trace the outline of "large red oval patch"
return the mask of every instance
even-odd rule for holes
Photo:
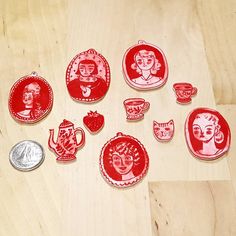
[[[158,88],[162,86],[166,83],[168,75],[168,67],[166,59],[164,53],[157,46],[147,43],[144,41],[139,41],[137,44],[129,48],[125,53],[123,60],[123,70],[125,79],[128,85],[138,90],[147,90],[154,89]]]
[[[229,126],[227,122],[220,113],[214,110],[207,108],[197,108],[190,113],[187,118],[185,124],[185,134],[186,140],[188,147],[193,155],[197,158],[210,161],[210,160],[214,160],[220,157],[226,153],[229,149],[231,140],[231,135]]]
[[[51,111],[53,103],[53,92],[51,87],[46,80],[39,76],[34,72],[30,75],[25,76],[16,81],[12,87],[10,91],[8,104],[9,106],[9,110],[13,118],[18,121],[25,123],[36,123],[42,119]]]
[[[105,58],[100,54],[93,49],[89,49],[88,51],[82,52],[75,56],[69,64],[67,68],[66,75],[66,82],[69,93],[72,98],[78,101],[83,102],[96,102],[104,97],[109,87],[110,83],[110,70],[109,65]]]
[[[131,186],[139,182],[146,174],[148,170],[149,164],[149,158],[145,148],[137,139],[131,136],[122,134],[123,133],[117,133],[117,135],[106,143],[102,149],[100,157],[100,169],[102,174],[107,182],[115,187],[119,187],[123,188]]]

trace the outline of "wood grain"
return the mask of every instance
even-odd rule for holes
[[[207,236],[211,235],[228,236],[236,234],[236,198],[230,181],[215,181],[185,182],[179,181],[181,182],[158,182],[149,184],[151,209],[152,213],[152,221],[153,235],[170,236],[168,235],[183,236],[194,236],[196,235]]]
[[[207,1],[201,0],[197,0],[197,9],[200,21],[203,34],[206,53],[211,75],[215,97],[217,104],[236,104],[236,82],[235,78],[236,68],[236,32],[235,28],[236,22],[236,1],[232,0],[220,1],[211,0]]]
[[[236,121],[235,117],[236,113],[236,106],[234,105],[219,105],[221,106],[217,106],[217,108],[219,111],[225,118],[229,124],[231,131],[231,140],[232,138],[231,144],[230,151],[227,158],[230,172],[231,178],[231,179],[234,189],[236,195],[236,155],[236,127]]]
[[[151,221],[149,203],[148,181],[173,180],[207,180],[230,179],[226,157],[211,164],[201,162],[192,157],[186,146],[183,131],[184,122],[187,115],[194,107],[203,106],[215,108],[215,101],[205,51],[205,47],[197,2],[189,0],[165,1],[127,1],[123,0],[117,1],[43,0],[39,1],[31,0],[1,0],[0,5],[1,20],[0,29],[0,46],[1,50],[0,65],[1,78],[0,95],[0,146],[1,150],[0,167],[0,236],[62,235],[66,236],[115,235],[124,235],[146,236],[151,235]],[[150,158],[150,169],[145,179],[135,187],[123,191],[112,188],[102,179],[98,166],[98,160],[101,148],[107,140],[115,136],[118,131],[132,135],[139,139],[147,148]],[[109,90],[105,98],[98,103],[88,105],[77,103],[70,98],[65,86],[65,71],[69,62],[76,54],[92,47],[105,56],[110,64],[112,76]],[[163,88],[148,92],[139,92],[129,87],[123,79],[121,63],[125,50],[141,39],[157,45],[165,52],[170,68],[169,80]],[[55,101],[52,112],[42,121],[35,125],[20,125],[11,118],[7,107],[9,91],[14,82],[19,78],[32,72],[36,71],[48,81],[53,88]],[[90,110],[97,110],[105,116],[105,126],[99,134],[92,136],[86,130],[86,144],[78,153],[76,162],[66,165],[56,163],[54,154],[47,149],[48,128],[57,128],[64,118],[72,121],[77,126],[83,127],[82,118]],[[45,149],[46,158],[42,166],[37,170],[27,173],[17,171],[9,164],[8,155],[12,145],[24,139],[32,139],[42,144]],[[145,119],[136,123],[126,123],[123,100],[129,97],[142,97],[151,103],[151,108],[145,115]],[[154,119],[163,122],[172,118],[176,121],[176,134],[173,140],[167,144],[158,143],[152,135],[152,123]],[[199,88],[199,93],[187,107],[176,104],[172,84],[180,81],[188,81]]]

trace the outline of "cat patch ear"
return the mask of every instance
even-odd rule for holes
[[[170,125],[174,125],[174,121],[172,120],[171,120],[167,123]]]
[[[158,125],[159,124],[155,121],[153,121],[153,125],[154,127]]]

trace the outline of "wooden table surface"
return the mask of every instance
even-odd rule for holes
[[[1,51],[0,64],[1,79],[0,98],[0,236],[53,236],[57,235],[68,236],[115,236],[184,235],[188,236],[197,235],[236,235],[236,159],[235,131],[236,99],[236,2],[232,0],[223,1],[217,0],[178,0],[174,1],[156,0],[141,1],[137,0],[89,0],[85,1],[75,0],[0,0],[0,47]],[[145,145],[150,157],[150,168],[148,174],[141,183],[132,188],[121,190],[109,186],[101,176],[98,164],[100,151],[104,143],[120,131],[135,136]],[[232,134],[232,143],[230,151],[225,157],[213,163],[202,162],[192,157],[185,144],[183,126],[187,114],[196,107],[207,107],[219,110],[229,123]],[[65,83],[65,71],[69,62],[76,54],[92,47],[105,56],[111,67],[111,84],[105,99],[95,104],[83,104],[73,101],[68,94]],[[170,70],[167,84],[162,89],[146,92],[135,91],[126,84],[122,74],[121,62],[125,50],[141,39],[159,46],[166,54]],[[20,125],[12,119],[7,108],[9,91],[15,80],[35,70],[50,83],[54,92],[54,106],[50,114],[42,121],[34,125]],[[90,110],[97,110],[105,116],[105,126],[99,134],[91,135],[86,130],[86,144],[77,154],[77,161],[67,165],[56,164],[55,155],[48,149],[47,142],[50,128],[57,128],[64,118],[72,121],[77,126],[83,127],[82,118]],[[24,139],[32,139],[42,144],[45,150],[46,157],[42,166],[36,170],[26,173],[15,170],[9,163],[9,151],[14,144]],[[122,103],[124,99],[135,96],[144,98],[151,103],[151,109],[146,113],[143,121],[131,124],[125,121],[125,112]],[[158,143],[152,135],[152,120],[168,120],[172,118],[176,121],[176,131],[174,139],[169,143]],[[176,104],[172,86],[174,82],[188,81],[199,89],[199,93],[188,106],[182,106]]]

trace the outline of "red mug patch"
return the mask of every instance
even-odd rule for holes
[[[85,141],[85,133],[83,129],[81,128],[74,128],[74,124],[73,123],[69,121],[64,119],[62,123],[59,126],[58,136],[56,142],[54,139],[54,129],[50,129],[50,134],[48,142],[49,147],[57,156],[57,161],[64,162],[75,160],[77,151],[84,145]],[[76,133],[80,133],[81,137],[79,143],[77,142]]]
[[[84,124],[87,129],[92,133],[97,133],[103,128],[104,124],[104,116],[96,111],[95,112],[91,111],[85,116],[84,115],[83,122]]]
[[[226,153],[229,149],[231,140],[231,135],[229,126],[227,122],[220,113],[214,110],[206,108],[197,108],[190,113],[187,118],[185,124],[185,135],[187,144],[189,149],[194,156],[200,159],[207,160],[214,160],[220,157]]]
[[[106,143],[103,147],[100,156],[100,169],[103,176],[108,183],[116,187],[124,188],[132,186],[139,182],[146,174],[148,170],[149,164],[149,158],[147,153],[143,145],[135,138],[131,136],[122,134],[123,133],[117,133],[117,135]]]
[[[129,98],[124,101],[124,104],[127,116],[127,120],[132,121],[136,121],[142,119],[143,119],[144,115],[144,111],[145,112],[149,109],[150,105],[150,103],[145,101],[144,99],[140,98]]]
[[[167,142],[171,140],[173,138],[174,134],[174,121],[172,120],[168,121],[170,122],[164,123],[160,123],[156,121],[153,121],[153,131],[155,136],[157,140],[163,142],[161,141]]]
[[[176,94],[176,102],[180,104],[187,104],[191,102],[192,100],[192,96],[195,96],[197,93],[197,88],[192,86],[190,83],[180,82],[182,83],[175,83],[173,86],[173,88]]]
[[[147,43],[144,41],[139,41],[137,44],[129,48],[125,53],[123,60],[123,71],[125,79],[128,85],[138,90],[147,90],[154,89],[158,88],[162,86],[166,83],[168,75],[168,67],[166,59],[164,54],[157,46]]]
[[[51,87],[47,81],[43,77],[38,76],[36,72],[32,72],[32,74],[23,77],[16,81],[12,87],[10,91],[8,104],[10,113],[14,119],[20,122],[25,123],[36,123],[42,119],[51,111],[53,103],[53,92]]]
[[[72,98],[78,101],[85,102],[95,102],[103,98],[107,92],[110,84],[110,70],[109,65],[105,58],[100,54],[93,49],[89,49],[88,51],[82,52],[75,56],[69,64],[67,68],[66,75],[66,82],[69,93]]]

